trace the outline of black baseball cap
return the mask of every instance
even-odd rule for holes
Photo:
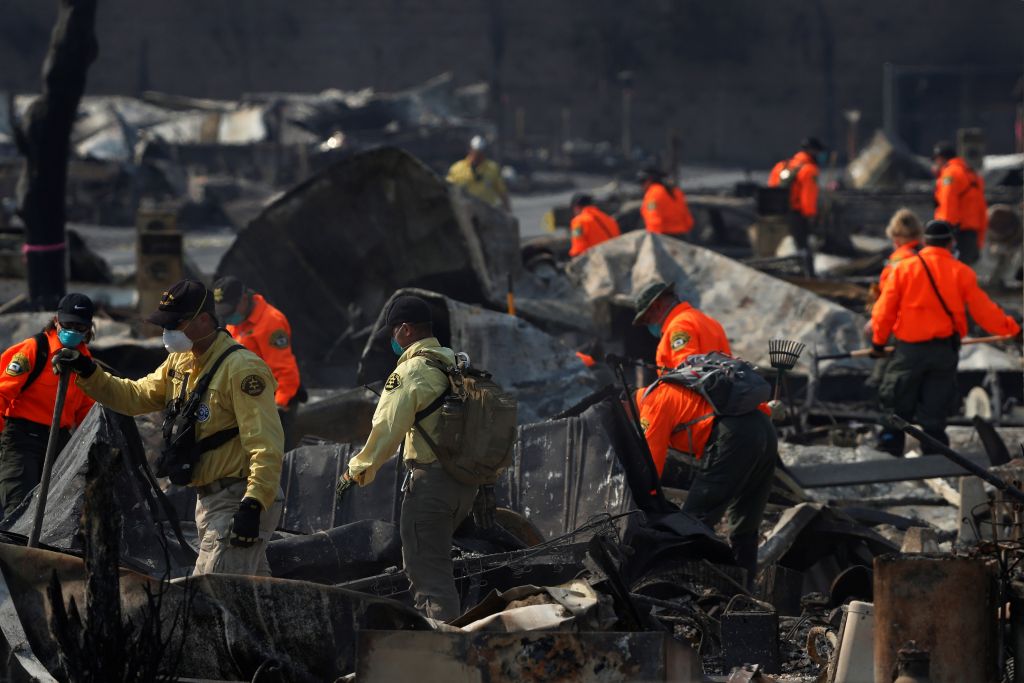
[[[176,283],[168,290],[164,292],[157,311],[147,316],[146,321],[167,329],[174,329],[183,321],[192,319],[204,312],[214,314],[214,302],[212,294],[202,283],[195,280],[185,279]]]
[[[217,318],[223,318],[233,312],[241,298],[245,290],[245,286],[243,282],[234,276],[226,276],[215,280],[213,288],[213,296]]]
[[[80,293],[69,293],[62,298],[58,305],[57,312],[57,319],[59,323],[82,324],[91,325],[95,309],[93,303],[89,297]]]
[[[404,323],[415,324],[432,322],[432,316],[430,308],[426,301],[419,297],[408,295],[404,295],[394,299],[388,310],[386,317],[386,325],[389,330],[394,327]]]

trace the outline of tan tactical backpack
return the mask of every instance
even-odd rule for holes
[[[517,430],[517,400],[497,383],[488,372],[470,367],[464,354],[458,354],[466,360],[450,367],[427,352],[415,354],[424,358],[429,366],[445,373],[449,381],[449,388],[430,405],[417,414],[415,427],[436,455],[446,472],[460,482],[469,485],[493,485],[499,475],[511,462]],[[436,443],[418,423],[423,419],[439,410],[438,437]]]

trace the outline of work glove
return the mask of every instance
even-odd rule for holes
[[[353,478],[346,472],[340,479],[336,488],[336,501],[340,502],[343,498],[346,492],[351,488],[356,485],[356,480]]]
[[[233,518],[229,533],[230,545],[238,547],[250,547],[259,541],[261,504],[253,498],[246,497],[240,502],[239,507]]]
[[[495,524],[496,497],[494,491],[494,486],[488,485],[479,487],[472,509],[473,520],[478,528],[486,530],[492,528]]]
[[[780,422],[786,419],[786,409],[785,404],[780,400],[775,399],[768,401],[767,405],[770,411],[770,419],[774,422]]]
[[[96,369],[96,363],[89,357],[74,349],[62,348],[53,357],[51,362],[53,367],[54,374],[59,374],[63,371],[72,371],[85,378],[91,376]]]
[[[884,345],[880,344],[872,344],[871,350],[868,357],[875,358],[882,358],[887,357],[888,353]]]

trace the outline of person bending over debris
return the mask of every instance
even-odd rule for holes
[[[676,294],[673,284],[656,281],[643,288],[635,301],[636,315],[632,324],[646,326],[652,335],[659,340],[656,355],[656,363],[659,367],[659,374],[677,367],[691,355],[708,353],[714,351],[731,354],[730,345],[722,325],[716,320],[680,299]]]
[[[813,276],[813,257],[809,239],[818,211],[819,179],[820,169],[828,156],[825,147],[817,138],[809,137],[802,141],[800,151],[790,159],[779,161],[769,174],[768,187],[789,188],[790,211],[788,217],[791,235],[797,248],[803,252],[808,275]]]
[[[933,170],[936,176],[935,205],[934,219],[947,222],[953,227],[959,259],[970,266],[978,260],[983,245],[988,223],[987,205],[984,193],[984,181],[961,157],[957,156],[953,145],[947,142],[938,142],[933,151]]]
[[[43,371],[62,348],[72,348],[87,358],[89,354],[86,344],[92,340],[93,302],[84,294],[70,293],[60,301],[55,316],[40,333],[7,349],[0,358],[4,371],[0,378],[0,413],[4,430],[0,436],[0,507],[6,517],[41,480],[43,463],[55,406],[58,378],[51,373]],[[67,442],[70,429],[80,424],[94,403],[78,386],[73,377],[69,383],[60,421],[59,448]]]
[[[278,385],[274,397],[286,438],[286,450],[289,445],[289,428],[294,418],[296,404],[303,400],[298,365],[291,346],[291,327],[283,313],[267,302],[263,296],[246,288],[238,278],[227,276],[216,280],[213,290],[216,316],[225,326],[229,334],[239,343],[257,355],[268,365]]]
[[[391,335],[392,349],[399,357],[396,369],[388,378],[373,417],[371,431],[362,450],[351,459],[344,477],[362,486],[370,484],[381,466],[403,445],[402,453],[409,473],[405,482],[400,527],[404,566],[412,587],[416,608],[431,618],[448,621],[460,615],[460,600],[455,586],[451,553],[453,532],[471,512],[478,487],[462,483],[449,475],[438,460],[428,442],[438,443],[440,414],[430,409],[437,399],[447,394],[449,383],[447,374],[433,365],[431,360],[450,367],[456,363],[455,352],[442,346],[433,335],[431,311],[424,300],[414,296],[401,296],[393,301],[386,315],[386,329]]]
[[[651,167],[642,171],[640,179],[644,190],[644,194],[641,206],[641,214],[647,231],[649,232],[681,237],[690,233],[694,222],[684,194],[681,189],[669,183],[665,173],[659,169]]]
[[[737,564],[747,570],[748,586],[753,584],[756,567],[759,529],[771,490],[778,453],[777,436],[764,402],[770,395],[770,386],[744,361],[713,353],[706,356],[692,356],[686,361],[686,373],[667,373],[646,389],[637,392],[640,423],[659,477],[663,472],[669,447],[697,458],[698,473],[689,490],[683,509],[713,527],[723,515],[727,515],[730,542]],[[743,396],[744,405],[722,406],[721,414],[697,385],[692,389],[687,384],[722,365],[738,370],[739,381],[751,381],[749,389],[732,395]]]
[[[569,256],[574,257],[585,252],[589,248],[620,235],[620,229],[617,221],[612,217],[594,205],[593,198],[586,194],[577,194],[572,199],[571,205],[574,216],[570,224],[571,232],[571,244]]]
[[[978,285],[974,270],[954,258],[955,238],[952,226],[943,221],[930,221],[924,231],[925,246],[915,257],[905,259],[894,266],[872,311],[872,357],[885,357],[885,345],[892,333],[896,339],[895,350],[878,391],[883,413],[893,413],[909,421],[917,421],[925,432],[944,443],[949,444],[945,431],[947,417],[956,401],[956,377],[961,338],[967,334],[967,313],[990,334],[1020,337],[1021,327],[990,299]],[[879,436],[878,448],[897,456],[903,455],[905,434],[896,428],[886,427]],[[932,451],[924,445],[925,454]]]
[[[462,186],[470,194],[493,206],[500,206],[509,212],[510,206],[507,188],[501,174],[501,167],[495,162],[487,158],[487,142],[482,136],[477,135],[471,139],[467,157],[456,162],[451,166],[447,175],[447,181],[453,184]]]
[[[195,519],[201,545],[194,573],[270,574],[265,545],[279,524],[284,498],[280,485],[283,457],[283,433],[274,401],[276,382],[265,362],[236,343],[217,324],[212,293],[200,282],[183,279],[165,292],[157,310],[146,319],[164,329],[163,340],[170,355],[154,372],[137,381],[112,377],[85,355],[62,350],[54,359],[55,368],[68,368],[78,374],[78,385],[95,400],[125,415],[137,415],[168,408],[164,424],[164,448],[157,462],[156,475],[169,477],[173,484],[194,486],[197,493]]]

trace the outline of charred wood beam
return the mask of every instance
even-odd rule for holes
[[[30,105],[24,120],[14,126],[16,144],[25,161],[17,186],[18,213],[26,227],[26,250],[29,298],[33,307],[52,311],[65,292],[66,282],[65,269],[66,253],[65,236],[67,169],[71,133],[80,101],[85,89],[88,68],[98,55],[98,44],[95,33],[96,0],[59,0],[57,19],[43,66],[42,92]]]

